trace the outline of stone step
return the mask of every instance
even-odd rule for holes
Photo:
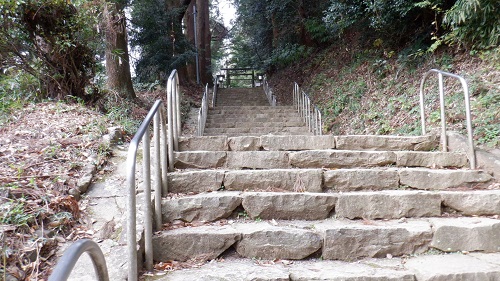
[[[236,118],[226,118],[223,116],[212,116],[209,118],[207,118],[207,125],[211,125],[215,124],[216,125],[220,123],[224,123],[245,122],[260,122],[258,123],[267,122],[304,122],[304,119],[298,116],[292,117],[294,116],[284,117],[258,117],[260,118],[249,116],[241,116],[237,117],[237,121]]]
[[[275,112],[260,113],[248,112],[234,112],[236,113],[216,114],[212,114],[210,112],[207,116],[207,120],[212,119],[224,119],[228,121],[237,121],[232,119],[243,117],[242,121],[247,119],[245,118],[274,118],[281,117],[279,118],[296,117],[300,117],[297,113]]]
[[[180,147],[181,151],[192,150],[209,151],[234,150],[269,150],[274,151],[285,150],[285,151],[325,149],[354,150],[383,151],[395,151],[399,150],[414,151],[426,151],[436,148],[435,137],[431,136],[415,136],[411,137],[383,136],[334,136],[330,135],[318,136],[287,136],[265,135],[258,137],[238,137],[228,138],[224,136],[212,137],[182,137],[180,140]]]
[[[280,121],[274,122],[235,122],[229,122],[207,123],[205,128],[247,128],[268,127],[303,127],[306,125],[304,121],[300,120],[301,121],[288,121],[285,119]]]
[[[222,134],[214,133],[204,133],[204,136],[217,136],[236,137],[240,137],[244,136],[253,137],[258,137],[266,135],[285,136],[298,136],[296,135],[305,136],[311,136],[315,134],[308,132],[273,132],[271,133],[225,133],[221,135]]]
[[[174,166],[179,169],[191,168],[202,169],[213,169],[217,168],[238,169],[270,169],[274,168],[278,169],[289,168],[337,168],[372,167],[385,167],[389,166],[406,167],[425,167],[429,168],[444,167],[462,168],[468,166],[467,156],[463,153],[429,152],[400,151],[396,152],[388,151],[360,151],[338,150],[309,150],[296,152],[282,151],[198,151],[176,152]]]
[[[223,189],[235,191],[297,191],[320,192],[336,192],[366,190],[397,189],[444,190],[455,188],[470,188],[492,180],[492,176],[482,170],[439,170],[423,168],[380,168],[376,169],[335,169],[331,170],[319,169],[274,169],[252,170],[185,170],[169,173],[167,177],[169,186],[169,191],[175,193],[198,193]]]
[[[500,280],[500,254],[473,253],[469,254],[454,253],[442,255],[422,255],[400,258],[369,258],[354,262],[333,261],[314,259],[303,261],[275,260],[277,261],[249,259],[230,257],[209,262],[200,267],[193,267],[186,269],[169,272],[160,276],[146,277],[146,280],[171,281],[197,280],[202,281],[222,280],[227,281],[306,281],[313,280],[336,281],[442,281],[459,280],[475,281],[494,280]]]
[[[308,129],[305,127],[288,127],[285,126],[281,127],[267,127],[233,128],[205,128],[204,135],[209,135],[214,134],[218,135],[235,134],[246,133],[263,135],[273,133],[308,133]]]
[[[482,217],[461,217],[455,218],[404,219],[400,220],[353,220],[333,219],[317,221],[278,221],[226,220],[200,226],[171,229],[153,235],[154,261],[214,260],[232,246],[240,257],[270,260],[299,260],[318,255],[327,260],[339,260],[350,261],[366,258],[381,258],[389,256],[395,257],[421,254],[431,249],[447,252],[500,252],[500,220]]]
[[[209,109],[209,113],[237,113],[242,112],[242,111],[251,113],[252,112],[277,112],[296,113],[297,111],[294,107],[290,106],[274,106],[276,107],[270,106],[217,106]]]
[[[296,192],[247,192],[227,191],[211,192],[179,197],[173,197],[162,200],[162,222],[169,223],[180,220],[186,222],[211,222],[236,216],[240,213],[251,219],[276,220],[320,220],[329,218],[368,219],[398,219],[406,217],[436,217],[453,215],[458,216],[500,216],[500,190],[452,191],[444,191],[436,192],[396,190],[392,191],[368,192],[322,193]]]
[[[218,99],[216,102],[216,106],[230,106],[234,107],[243,106],[270,106],[270,104],[268,100],[264,97],[262,98],[234,98]]]

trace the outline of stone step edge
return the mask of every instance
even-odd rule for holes
[[[368,151],[346,150],[330,150],[286,151],[194,151],[175,152],[175,167],[179,169],[187,169],[191,168],[200,169],[213,169],[217,168],[236,169],[274,169],[311,168],[323,168],[328,169],[333,168],[337,169],[341,168],[368,167],[416,167],[439,168],[463,168],[469,165],[466,153],[454,152],[437,152],[417,151]]]
[[[211,222],[241,215],[250,219],[271,220],[319,220],[331,218],[362,219],[399,219],[407,217],[439,217],[443,215],[468,216],[500,216],[500,190],[462,191],[444,191],[438,192],[395,190],[394,191],[329,193],[287,192],[249,192],[225,191],[204,193],[179,197],[177,196],[162,199],[162,221],[171,222],[180,220],[185,222],[202,221]]]
[[[181,270],[169,271],[167,275],[162,271],[157,271],[154,277],[146,277],[146,280],[171,281],[197,280],[202,276],[207,280],[245,281],[249,280],[272,281],[278,280],[282,281],[327,280],[354,280],[377,281],[394,280],[413,281],[448,280],[466,280],[471,281],[496,280],[500,278],[499,254],[472,253],[472,254],[453,253],[444,255],[422,255],[400,258],[371,258],[353,262],[330,261],[320,260],[299,261],[279,260],[261,260],[238,258],[227,258],[219,260],[214,260],[195,267]]]
[[[435,136],[409,136],[405,137],[393,136],[365,136],[357,135],[335,136],[331,135],[315,136],[278,136],[269,134],[257,137],[253,136],[232,137],[222,136],[188,137],[180,137],[180,151],[192,150],[205,151],[213,151],[242,150],[246,151],[253,150],[300,150],[323,149],[358,150],[386,150],[394,151],[398,150],[421,151],[428,151],[437,147],[438,143]]]
[[[326,220],[314,222],[295,221],[291,222],[272,221],[268,222],[241,222],[227,221],[226,224],[205,225],[193,227],[189,226],[165,230],[154,235],[153,242],[156,261],[177,260],[183,261],[203,256],[208,260],[216,258],[232,246],[242,257],[262,259],[283,259],[302,260],[320,253],[323,259],[352,261],[362,258],[375,258],[421,254],[433,249],[445,252],[477,252],[500,253],[500,241],[497,237],[500,230],[500,220],[487,218],[474,217],[472,218],[432,218],[425,220],[408,219],[396,221],[365,221],[358,222],[334,220]]]
[[[167,180],[170,192],[177,193],[199,193],[224,189],[230,191],[261,191],[265,190],[272,191],[306,191],[315,193],[357,191],[365,189],[380,190],[405,188],[421,190],[445,190],[451,188],[471,188],[479,184],[486,184],[494,179],[491,175],[481,170],[438,170],[423,168],[406,168],[368,169],[335,169],[331,170],[319,169],[272,169],[250,170],[187,170],[172,172],[167,175]]]

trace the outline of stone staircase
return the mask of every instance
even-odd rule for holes
[[[176,155],[176,171],[168,175],[169,196],[162,203],[164,230],[153,236],[154,258],[155,262],[208,260],[204,266],[175,271],[155,280],[415,280],[500,280],[500,191],[487,189],[493,178],[485,171],[468,169],[468,161],[465,154],[436,152],[436,137],[353,136],[263,135],[233,137],[225,136],[183,137]]]
[[[216,106],[209,109],[204,135],[209,136],[225,135],[230,136],[258,136],[272,133],[276,135],[305,135],[310,134],[305,126],[304,122],[293,107],[289,106],[281,106],[271,107],[261,87],[256,88],[238,88],[220,89],[218,90]]]

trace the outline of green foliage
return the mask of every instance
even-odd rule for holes
[[[35,218],[33,214],[27,213],[25,212],[24,203],[17,201],[10,200],[0,205],[0,220],[1,224],[8,224],[16,226],[22,228],[28,228],[30,224],[34,222]]]
[[[20,70],[30,74],[39,80],[39,89],[35,94],[43,98],[63,99],[68,95],[76,96],[88,101],[95,100],[96,96],[88,95],[85,90],[95,74],[97,35],[94,29],[97,25],[96,15],[99,8],[87,3],[82,3],[78,6],[70,4],[63,0],[38,0],[34,1],[6,0],[0,6],[0,68],[7,68],[15,72]]]
[[[443,22],[445,26],[450,27],[450,33],[445,36],[445,40],[462,43],[466,44],[475,48],[488,48],[500,45],[500,1],[496,0],[458,0],[452,8],[446,12]]]
[[[140,55],[135,67],[138,82],[143,83],[151,83],[157,80],[164,82],[173,69],[177,69],[185,66],[187,62],[193,59],[195,55],[194,49],[186,39],[181,26],[177,20],[182,14],[183,9],[176,9],[168,10],[166,6],[166,1],[156,0],[136,0],[132,2],[133,9],[131,15],[132,30],[131,45],[139,51]]]
[[[324,21],[333,34],[340,37],[346,29],[352,26],[359,26],[377,31],[383,34],[396,35],[402,35],[407,32],[407,28],[411,28],[411,23],[412,19],[408,16],[410,11],[416,8],[413,0],[357,0],[351,1],[331,0],[329,8],[325,12]]]
[[[279,48],[274,49],[267,63],[269,65],[273,65],[277,67],[283,67],[291,64],[292,63],[303,59],[310,55],[311,49],[303,45],[293,44],[287,44]]]

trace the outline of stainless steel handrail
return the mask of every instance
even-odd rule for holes
[[[213,92],[211,104],[213,108],[214,107],[216,106],[218,90],[218,82],[216,77],[214,80]]]
[[[197,136],[202,136],[205,128],[208,111],[208,83],[205,87],[204,93],[203,95],[201,107],[200,107],[198,115],[198,121]]]
[[[144,179],[144,203],[145,207],[144,216],[145,258],[147,270],[152,270],[153,264],[152,231],[153,227],[153,213],[151,203],[150,164],[150,142],[149,127],[152,120],[154,124],[154,130],[155,180],[154,217],[156,230],[161,229],[161,203],[162,191],[167,191],[166,180],[166,163],[165,150],[160,148],[166,146],[165,133],[165,117],[163,105],[161,100],[157,100],[140,126],[129,145],[127,160],[127,180],[126,180],[128,192],[127,205],[127,244],[129,269],[128,274],[128,280],[133,281],[137,280],[138,274],[137,255],[136,204],[136,163],[139,144],[142,139],[143,145],[143,163],[144,169],[143,173]]]
[[[181,131],[180,99],[179,79],[177,70],[173,70],[170,75],[167,82],[167,107],[168,129],[168,171],[174,171],[174,151],[178,151],[178,142]]]
[[[276,97],[273,93],[272,89],[270,88],[266,77],[264,75],[263,80],[263,88],[267,98],[271,106],[277,106]]]
[[[69,247],[65,252],[58,262],[54,270],[48,279],[50,281],[64,281],[68,279],[72,270],[79,259],[83,253],[88,253],[89,257],[90,257],[94,267],[95,272],[99,281],[108,281],[109,279],[106,263],[104,256],[98,244],[92,241],[87,239],[83,239],[76,242]]]
[[[311,101],[310,97],[303,91],[302,91],[297,83],[294,83],[293,95],[293,99],[294,105],[297,110],[306,123],[306,124],[309,129],[309,131],[316,135],[322,135],[322,116],[321,112],[318,107],[315,106]]]
[[[459,80],[463,89],[465,102],[466,118],[468,137],[469,148],[468,155],[469,153],[470,169],[476,169],[476,156],[473,139],[473,131],[471,118],[470,99],[468,85],[466,81],[463,77],[447,72],[435,69],[432,69],[425,73],[421,81],[420,88],[420,102],[421,116],[422,134],[426,135],[425,117],[424,94],[424,87],[428,76],[432,73],[437,73],[439,86],[440,105],[441,125],[441,136],[442,150],[446,152],[448,149],[448,145],[446,131],[445,109],[443,76],[451,77]]]

